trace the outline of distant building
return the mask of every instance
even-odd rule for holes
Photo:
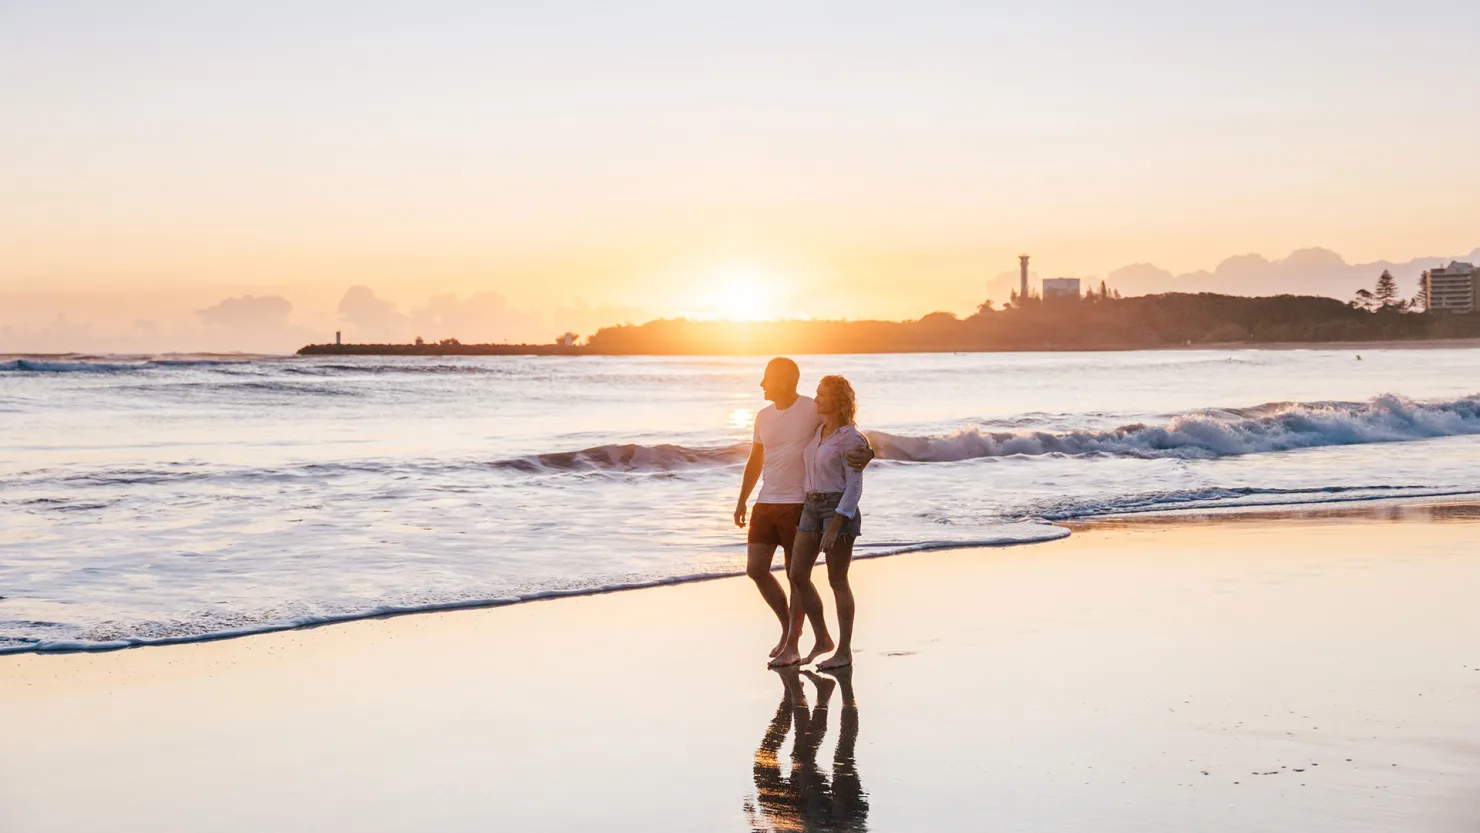
[[[1042,283],[1042,293],[1045,301],[1057,298],[1079,297],[1081,292],[1081,281],[1077,278],[1061,278],[1057,279],[1044,279]]]
[[[1480,277],[1479,271],[1472,264],[1455,261],[1444,267],[1427,271],[1422,275],[1427,287],[1428,311],[1442,311],[1456,313],[1470,313],[1476,309],[1476,292]]]

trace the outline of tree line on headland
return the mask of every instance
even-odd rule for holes
[[[301,349],[300,354],[496,355],[501,354],[595,355],[946,352],[1136,349],[1194,345],[1348,342],[1480,337],[1480,314],[1427,313],[1383,290],[1347,304],[1331,298],[1308,296],[1241,297],[1208,293],[1172,293],[1124,298],[1102,293],[1079,297],[1014,299],[1000,310],[988,302],[969,318],[939,311],[914,321],[787,320],[747,322],[670,319],[602,328],[582,345],[464,345],[453,343],[417,345],[315,345]]]

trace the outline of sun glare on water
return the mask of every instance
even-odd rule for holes
[[[747,431],[753,428],[755,415],[755,411],[749,408],[740,407],[732,410],[728,421],[730,428],[741,431]]]

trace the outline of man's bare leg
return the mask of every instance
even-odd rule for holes
[[[777,616],[781,629],[781,636],[776,645],[768,655],[774,658],[781,652],[786,643],[789,619],[788,603],[786,593],[772,571],[771,567],[776,547],[772,544],[750,543],[747,548],[747,574],[755,583],[764,600]]]
[[[778,644],[771,655],[772,660],[779,655],[784,648],[787,635],[794,632],[800,634],[806,620],[806,612],[796,601],[796,587],[790,581],[795,545],[795,535],[793,541],[790,545],[783,545],[785,573],[791,601],[789,608],[789,617],[787,626],[784,630],[782,641]]]

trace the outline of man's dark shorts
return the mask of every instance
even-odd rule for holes
[[[764,544],[772,546],[781,546],[789,557],[803,509],[803,504],[756,503],[753,508],[748,529],[747,540],[748,544]]]

